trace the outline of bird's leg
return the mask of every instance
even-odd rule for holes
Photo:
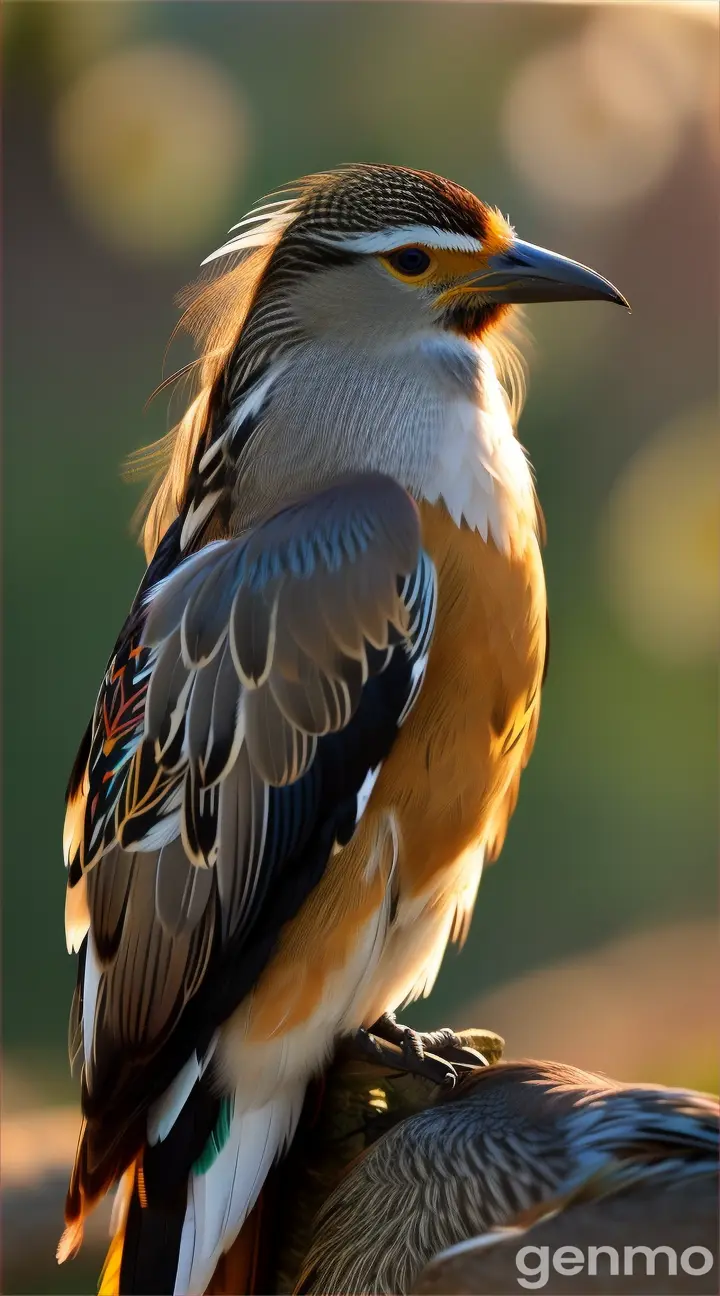
[[[398,1023],[393,1013],[386,1013],[369,1029],[359,1029],[352,1037],[347,1046],[355,1057],[395,1070],[417,1075],[439,1086],[452,1088],[460,1075],[497,1059],[502,1051],[503,1040],[491,1032],[464,1032],[462,1036],[447,1028],[434,1032],[419,1032]],[[481,1050],[487,1041],[489,1056]]]
[[[404,1059],[409,1062],[416,1059],[421,1062],[428,1053],[462,1070],[475,1066],[487,1066],[489,1061],[484,1054],[469,1046],[465,1040],[450,1028],[444,1028],[431,1032],[420,1032],[398,1023],[394,1012],[385,1012],[371,1028],[371,1034],[378,1039],[397,1045],[402,1051]]]
[[[444,1087],[453,1087],[458,1077],[458,1069],[451,1063],[423,1049],[419,1050],[376,1036],[374,1027],[371,1031],[360,1027],[346,1043],[345,1050],[355,1057],[393,1071],[406,1072],[419,1076],[434,1084]]]

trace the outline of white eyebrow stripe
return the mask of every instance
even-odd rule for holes
[[[350,252],[367,253],[378,253],[391,251],[408,244],[421,244],[432,248],[470,252],[481,252],[484,246],[480,240],[470,236],[443,230],[431,226],[421,225],[410,225],[402,227],[391,227],[370,234],[324,235],[317,234],[313,231],[311,236],[314,241],[323,242]]]

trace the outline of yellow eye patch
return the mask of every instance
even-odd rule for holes
[[[399,248],[378,257],[389,273],[402,282],[411,285],[424,286],[429,284],[448,285],[480,271],[487,265],[487,255],[486,251],[471,252],[432,248],[418,244]]]
[[[388,252],[378,254],[378,258],[389,273],[402,282],[420,286],[431,284],[450,286],[485,269],[489,257],[505,252],[512,246],[514,235],[512,228],[497,210],[487,208],[485,214],[482,247],[475,251],[464,251],[436,247],[421,242],[404,244]]]

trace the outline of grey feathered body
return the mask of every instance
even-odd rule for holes
[[[433,1256],[451,1246],[512,1223],[533,1205],[586,1191],[591,1196],[615,1193],[649,1179],[678,1194],[688,1182],[717,1175],[719,1117],[717,1100],[691,1091],[622,1085],[557,1063],[501,1063],[477,1075],[449,1099],[405,1120],[377,1142],[350,1171],[319,1213],[305,1268],[304,1293],[408,1293],[416,1277]]]

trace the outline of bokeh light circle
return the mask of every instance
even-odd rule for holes
[[[599,96],[615,111],[624,114],[631,125],[634,117],[643,127],[659,121],[665,108],[673,108],[676,115],[688,116],[702,106],[708,82],[717,80],[717,49],[704,28],[685,20],[680,13],[667,6],[638,7],[634,5],[598,8],[588,23],[581,41],[585,69]]]
[[[511,84],[503,107],[501,120],[504,142],[511,161],[529,187],[556,210],[597,214],[640,199],[661,180],[676,155],[680,139],[680,120],[671,96],[665,94],[661,79],[647,74],[645,63],[633,48],[628,48],[615,67],[607,56],[607,40],[603,48],[594,47],[591,27],[581,37],[545,48],[522,65]]]
[[[602,578],[611,604],[628,637],[647,655],[677,665],[715,659],[720,638],[720,593],[718,587],[718,560],[720,556],[720,496],[718,492],[719,449],[716,411],[710,407],[693,410],[668,425],[631,459],[611,493],[601,531]]]
[[[93,64],[70,87],[55,107],[52,135],[55,164],[74,207],[103,240],[134,254],[172,257],[196,245],[225,214],[247,153],[249,131],[246,111],[236,89],[220,66],[193,52],[171,44],[148,44],[128,49]]]

